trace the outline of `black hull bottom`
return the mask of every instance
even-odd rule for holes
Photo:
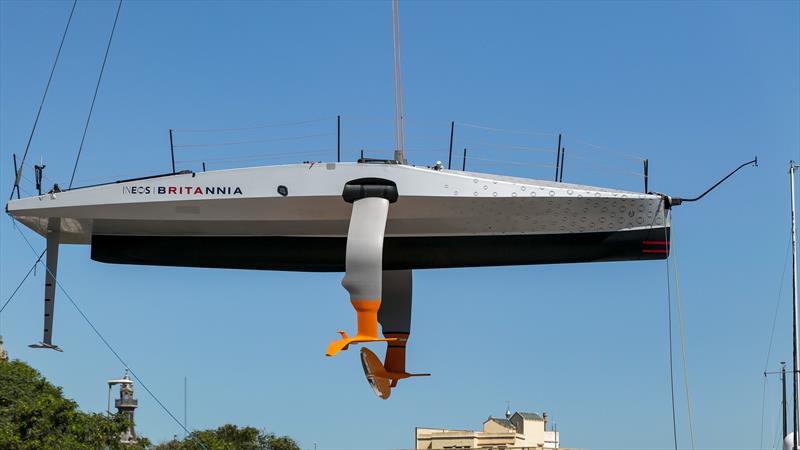
[[[384,269],[391,270],[569,263],[667,259],[669,252],[669,228],[653,228],[645,230],[569,234],[431,237],[390,237],[385,239],[383,261]],[[346,237],[166,237],[93,235],[90,256],[95,261],[120,264],[320,272],[343,272],[345,268]]]

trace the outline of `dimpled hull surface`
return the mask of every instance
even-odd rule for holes
[[[117,263],[286,270],[335,271],[344,270],[344,252],[352,205],[341,198],[345,183],[359,178],[378,178],[395,182],[399,197],[390,207],[385,236],[384,263],[386,269],[398,269],[650,259],[662,259],[668,255],[670,212],[661,196],[564,183],[393,164],[309,163],[170,175],[119,182],[10,201],[6,207],[12,217],[43,236],[51,218],[60,218],[62,243],[91,244],[94,260]]]

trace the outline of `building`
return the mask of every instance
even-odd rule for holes
[[[3,343],[3,339],[1,335],[0,336],[0,362],[7,362],[9,358],[8,353],[4,350]]]
[[[516,412],[512,414],[508,411],[505,418],[495,418],[490,416],[483,424],[483,431],[461,430],[419,427],[415,428],[415,449],[523,449],[561,449],[559,432],[554,429],[549,430],[547,425],[548,419],[547,413],[540,414],[525,412]]]
[[[111,391],[113,386],[119,385],[119,398],[115,399],[114,404],[119,414],[127,416],[130,421],[130,425],[129,429],[123,432],[120,439],[121,443],[136,443],[138,440],[135,430],[134,423],[134,418],[135,410],[138,406],[138,400],[134,398],[133,382],[128,375],[128,369],[126,368],[124,377],[122,379],[108,380],[109,396],[109,403],[108,410],[110,414],[110,407]]]

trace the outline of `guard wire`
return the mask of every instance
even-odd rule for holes
[[[520,130],[501,128],[487,126],[469,123],[461,122],[456,122],[456,124],[466,127],[496,132],[503,132],[507,133],[528,135],[535,136],[543,136],[554,137],[558,135],[558,133],[553,133],[533,131]]]
[[[471,156],[470,159],[473,160],[495,163],[497,165],[512,165],[533,167],[544,168],[554,168],[555,166],[551,164],[542,164],[523,162],[518,161],[502,160],[483,158]]]
[[[237,145],[242,145],[260,143],[274,142],[294,140],[299,140],[335,135],[335,133],[330,132],[328,133],[311,134],[307,135],[276,138],[254,140],[236,141],[232,141],[216,143],[188,144],[178,144],[174,145],[174,148],[189,148],[212,147],[217,147]]]
[[[316,150],[300,151],[288,153],[271,153],[248,155],[223,157],[217,158],[207,158],[184,160],[178,160],[177,163],[185,163],[212,162],[216,163],[227,162],[253,161],[277,159],[285,158],[293,156],[304,156],[325,154],[329,154],[332,150],[328,149],[329,150]]]
[[[173,132],[188,133],[204,133],[227,132],[232,132],[247,131],[259,129],[274,128],[279,127],[300,125],[321,122],[337,118],[334,116],[332,117],[327,117],[316,119],[312,119],[301,121],[272,124],[257,125],[249,127],[227,128],[210,128],[188,129],[173,129]]]
[[[574,141],[578,144],[583,145],[594,150],[610,154],[619,157],[639,162],[642,162],[646,159],[640,155],[632,154],[598,145],[579,138],[575,138]]]

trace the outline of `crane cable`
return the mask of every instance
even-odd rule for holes
[[[395,149],[401,151],[401,160],[405,162],[404,141],[404,126],[403,97],[401,63],[400,29],[399,22],[399,9],[398,0],[392,0],[391,4],[392,8],[393,53],[395,104]]]
[[[30,133],[20,165],[16,168],[15,181],[9,200],[13,199],[15,190],[19,199],[19,185],[25,161],[28,154],[32,139],[34,135],[53,77],[65,40],[78,0],[74,0],[57,52],[54,62],[52,66],[48,80]]]
[[[122,4],[122,0],[119,0],[112,28],[108,41],[100,71],[94,92],[92,100],[83,132],[68,188],[71,189],[73,184],[77,168],[84,144],[95,103],[106,64],[109,52],[118,20]]]

